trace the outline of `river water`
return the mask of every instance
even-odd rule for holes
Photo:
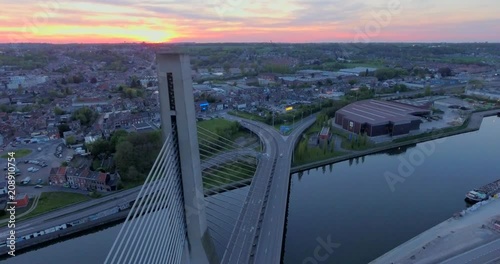
[[[429,228],[447,219],[457,212],[465,208],[464,194],[471,189],[491,182],[500,178],[500,118],[490,117],[484,119],[480,130],[478,131],[414,145],[407,148],[367,156],[292,175],[284,255],[284,263],[346,263],[350,264],[367,263],[372,260]],[[41,264],[64,263],[79,264],[102,263],[120,229],[121,224],[93,230],[86,234],[43,246],[0,261],[7,264]]]
[[[492,117],[484,119],[479,131],[422,143],[412,146],[402,153],[395,151],[367,156],[356,160],[338,163],[299,174],[292,175],[284,259],[284,263],[342,263],[356,264],[367,263],[402,243],[437,224],[449,218],[455,213],[466,208],[463,195],[471,189],[491,182],[500,178],[500,118]],[[403,182],[386,181],[387,174],[392,179],[402,179]],[[323,244],[331,244],[326,251]],[[315,249],[321,248],[315,256]]]

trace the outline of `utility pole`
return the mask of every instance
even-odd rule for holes
[[[274,118],[275,114],[273,110],[272,115],[272,125],[274,128]]]

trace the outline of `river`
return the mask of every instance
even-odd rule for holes
[[[285,246],[284,263],[337,263],[362,264],[369,262],[402,243],[435,225],[449,218],[455,213],[465,208],[464,195],[470,190],[500,178],[500,118],[490,117],[484,119],[479,131],[422,143],[412,146],[399,154],[395,151],[371,155],[351,161],[342,162],[305,172],[301,175],[297,174],[292,175]],[[393,179],[401,175],[402,182],[388,183],[386,175]],[[327,252],[322,245],[331,243]],[[315,251],[318,247],[322,249],[315,256]],[[398,172],[400,165],[402,170]]]
[[[490,117],[484,119],[480,130],[478,131],[414,145],[404,149],[371,155],[348,161],[338,163],[292,175],[284,255],[284,263],[331,263],[350,264],[367,263],[418,234],[450,217],[455,213],[465,208],[464,194],[471,189],[491,182],[500,178],[500,168],[498,161],[500,157],[500,118]],[[1,260],[4,264],[39,264],[68,263],[77,264],[102,263],[119,231],[121,224],[93,230],[83,235],[63,240],[24,252],[17,256]],[[406,168],[398,173],[398,167],[407,162]],[[326,251],[322,245],[331,243],[331,250]],[[386,178],[387,174],[393,181],[391,185]],[[318,246],[321,250],[316,255]]]

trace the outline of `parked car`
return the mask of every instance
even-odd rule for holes
[[[34,172],[35,168],[34,167],[30,167],[26,170],[29,172]]]

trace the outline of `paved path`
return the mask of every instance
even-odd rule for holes
[[[500,260],[500,239],[494,241],[487,244],[464,253],[450,259],[441,263],[442,264],[479,264],[492,263]]]
[[[38,203],[40,197],[39,195],[35,195],[33,198],[33,202],[31,207],[28,210],[21,214],[17,215],[16,214],[16,219],[20,219],[22,217],[29,214],[30,213],[35,209]],[[8,222],[9,221],[8,217],[7,219],[0,220],[0,225],[4,225],[3,224]]]

